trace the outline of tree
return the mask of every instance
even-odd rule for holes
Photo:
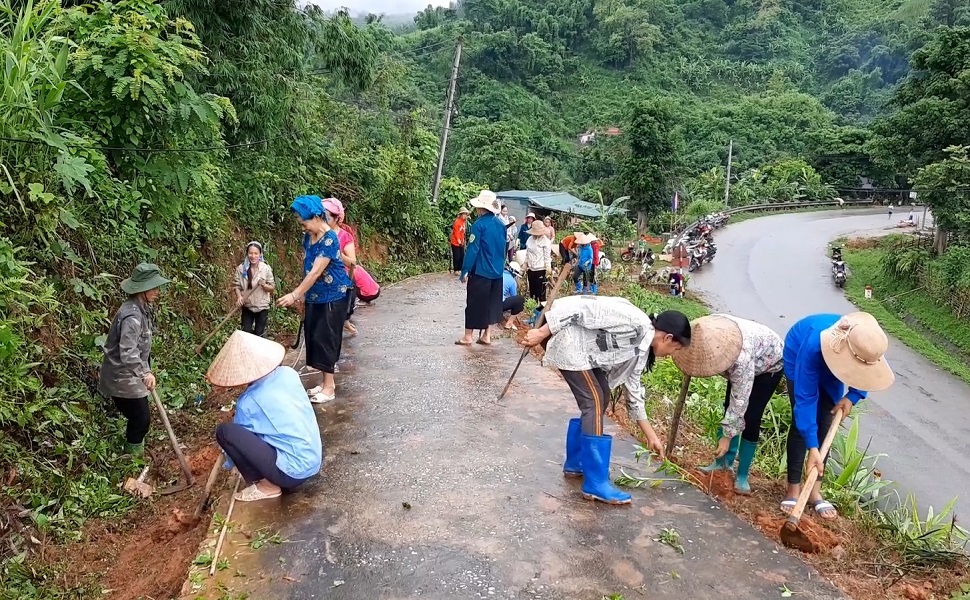
[[[638,211],[638,231],[645,232],[650,216],[663,210],[671,201],[681,165],[684,144],[676,131],[672,107],[668,100],[655,100],[637,103],[630,112],[625,134],[629,148],[629,154],[621,168],[620,176],[627,194],[631,196],[631,207]]]
[[[934,242],[934,251],[938,254],[945,252],[948,233],[955,233],[963,235],[970,234],[970,154],[970,146],[952,146],[945,149],[946,158],[920,169],[914,180],[915,187],[920,197],[932,209],[936,230]]]

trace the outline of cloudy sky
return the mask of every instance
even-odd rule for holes
[[[426,8],[428,4],[439,6],[448,6],[448,0],[310,0],[310,3],[315,4],[326,10],[344,7],[349,8],[351,13],[364,12],[371,12],[377,14],[388,14],[415,13]]]

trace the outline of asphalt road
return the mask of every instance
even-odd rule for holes
[[[885,212],[870,210],[794,213],[765,217],[730,225],[715,234],[719,252],[713,262],[694,274],[689,287],[705,296],[717,310],[765,323],[783,335],[798,318],[815,313],[847,313],[856,309],[832,282],[826,250],[830,241],[842,235],[877,235],[886,233],[890,223]],[[863,404],[865,412],[860,421],[861,443],[864,447],[871,435],[870,454],[887,454],[877,462],[884,478],[894,481],[900,496],[915,492],[919,506],[938,509],[957,496],[957,510],[964,515],[970,508],[970,389],[962,382],[893,338],[887,357],[897,376],[894,386],[886,391],[871,394]],[[897,211],[892,224],[906,215]]]

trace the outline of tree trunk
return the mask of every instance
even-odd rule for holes
[[[648,233],[649,226],[649,222],[648,213],[641,210],[637,212],[637,224],[636,224],[638,236],[643,235]]]
[[[937,225],[934,232],[933,251],[937,256],[942,255],[947,249],[948,231]]]

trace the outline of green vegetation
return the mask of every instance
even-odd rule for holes
[[[886,331],[945,370],[970,383],[970,324],[959,316],[961,310],[939,301],[947,298],[952,303],[960,298],[963,274],[967,268],[968,250],[962,246],[951,247],[941,258],[931,259],[930,252],[909,236],[896,235],[866,244],[849,244],[842,252],[851,273],[846,285],[846,294],[853,303],[876,317]],[[873,286],[872,299],[865,298],[865,285]],[[952,282],[955,287],[947,287],[946,281]]]

